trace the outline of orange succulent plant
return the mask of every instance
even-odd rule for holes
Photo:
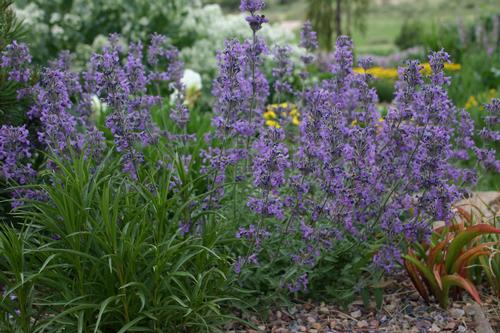
[[[487,234],[500,234],[500,229],[486,223],[472,224],[472,218],[465,210],[458,208],[459,213],[464,221],[435,229],[429,243],[418,244],[404,256],[404,264],[412,282],[419,293],[426,302],[430,302],[430,294],[436,299],[443,308],[448,308],[451,288],[457,287],[466,290],[476,302],[481,303],[479,294],[473,282],[469,277],[468,264],[477,257],[491,255],[491,249],[500,244],[496,242],[487,242],[478,244],[473,242],[477,237]]]

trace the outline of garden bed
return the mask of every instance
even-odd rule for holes
[[[367,309],[360,298],[347,308],[311,301],[297,303],[285,308],[271,308],[265,319],[254,316],[241,318],[246,321],[252,322],[256,327],[243,326],[236,323],[225,331],[228,333],[255,333],[259,331],[281,333],[303,332],[316,333],[343,332],[468,332],[486,333],[500,331],[500,300],[492,295],[488,289],[481,290],[483,303],[480,307],[466,295],[453,303],[448,310],[444,310],[435,305],[429,305],[425,304],[413,287],[405,274],[393,277],[387,281],[386,293],[382,307],[378,311],[374,302]],[[477,316],[478,308],[484,315]]]

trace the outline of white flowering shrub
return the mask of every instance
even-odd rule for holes
[[[107,36],[112,33],[118,33],[128,40],[145,40],[154,32],[170,36],[174,44],[179,47],[183,46],[184,35],[179,34],[179,28],[187,12],[186,9],[191,6],[197,6],[197,0],[108,0],[104,1],[96,0],[74,0],[70,2],[63,0],[33,0],[16,2],[16,15],[23,20],[30,32],[31,48],[35,50],[34,55],[35,61],[42,62],[57,55],[61,50],[69,50],[76,53],[79,59],[86,59],[101,43],[103,36]]]
[[[211,4],[203,6],[193,6],[188,8],[186,16],[180,28],[182,34],[187,35],[195,35],[196,39],[190,47],[183,48],[181,52],[182,57],[187,67],[191,68],[202,75],[202,78],[205,83],[210,83],[215,75],[217,67],[215,56],[218,50],[223,49],[225,40],[235,38],[241,40],[251,37],[251,32],[244,23],[244,14],[233,15],[233,14],[225,15],[218,4]],[[275,24],[271,24],[264,27],[261,32],[260,37],[264,38],[269,45],[283,45],[293,42],[295,36],[292,32],[281,29],[279,25]],[[301,52],[297,48],[295,53]]]

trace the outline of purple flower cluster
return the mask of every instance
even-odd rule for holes
[[[263,10],[265,6],[264,0],[242,0],[240,6],[240,10],[243,12],[247,11],[251,14],[245,18],[249,24],[251,28],[254,33],[262,28],[263,24],[268,22],[268,19],[264,15],[260,15],[255,12]]]
[[[124,50],[118,45],[118,36],[112,35],[110,39],[110,45],[104,49],[103,54],[93,54],[85,76],[89,90],[107,104],[112,109],[106,120],[106,125],[110,130],[113,136],[117,151],[122,154],[124,171],[134,178],[138,178],[137,167],[145,160],[140,148],[156,142],[159,132],[151,119],[151,111],[153,107],[158,106],[161,100],[160,96],[148,94],[148,87],[154,84],[158,85],[163,82],[170,84],[169,88],[183,91],[183,87],[180,82],[182,75],[182,64],[178,59],[178,52],[165,46],[166,38],[159,35],[153,35],[147,54],[147,59],[150,66],[157,67],[163,65],[167,67],[165,71],[152,70],[143,62],[144,54],[142,43],[130,44],[128,55],[121,57]],[[185,126],[188,117],[187,110],[179,99],[177,105],[173,109],[171,116],[180,126]],[[122,65],[122,58],[126,60]]]
[[[306,21],[303,26],[301,30],[301,38],[299,46],[304,48],[309,51],[313,51],[317,49],[319,45],[318,42],[317,37],[317,33],[313,30],[312,25],[310,21]]]
[[[213,109],[214,113],[213,123],[217,129],[217,134],[221,137],[239,134],[245,136],[253,135],[254,131],[252,124],[247,120],[251,111],[252,83],[250,78],[247,75],[248,61],[245,48],[239,41],[235,40],[226,41],[224,50],[217,57],[219,72],[213,84],[213,94],[215,98]]]
[[[23,185],[29,183],[36,174],[28,160],[32,157],[31,148],[29,137],[29,133],[25,126],[19,127],[4,125],[0,129],[0,171],[2,178],[8,181],[12,181]]]
[[[28,46],[24,43],[18,43],[17,41],[13,41],[11,44],[7,45],[5,51],[2,52],[1,58],[0,67],[9,69],[9,79],[17,82],[21,82],[25,83],[29,81],[31,75],[31,71],[29,66],[31,62],[32,58],[29,52]]]
[[[350,238],[362,243],[382,232],[387,243],[374,258],[375,264],[387,270],[393,269],[401,254],[395,245],[401,241],[411,242],[424,239],[429,235],[431,222],[438,220],[449,221],[452,216],[451,205],[464,194],[459,184],[474,181],[474,172],[456,167],[456,159],[468,159],[470,152],[474,153],[490,167],[498,167],[494,151],[475,147],[473,122],[468,115],[456,109],[447,94],[447,86],[450,82],[443,70],[450,57],[443,51],[432,53],[429,58],[432,73],[428,79],[422,76],[420,63],[412,60],[399,70],[395,101],[383,119],[377,109],[378,98],[370,83],[373,78],[369,75],[353,73],[352,41],[342,35],[337,41],[334,62],[329,66],[332,78],[304,88],[301,92],[294,91],[283,79],[291,73],[287,47],[275,49],[276,65],[272,73],[275,79],[274,91],[277,96],[285,92],[298,95],[301,118],[299,137],[287,136],[287,132],[274,128],[255,127],[257,135],[246,156],[251,160],[253,189],[248,196],[248,206],[260,222],[256,230],[265,230],[278,237],[290,253],[290,258],[295,264],[313,266],[323,249],[334,247],[337,240]],[[260,64],[251,60],[254,53],[245,51],[241,44],[234,42],[225,51],[220,66],[219,80],[216,84],[218,101],[216,112],[225,116],[216,118],[217,128],[229,129],[246,119],[246,112],[240,112],[242,106],[248,111],[247,100],[265,100],[267,93],[249,87],[255,87],[244,69],[250,64],[257,70]],[[312,52],[318,43],[309,23],[302,30],[301,46]],[[494,130],[483,130],[482,136],[494,139],[499,136]],[[487,110],[494,116],[499,104],[493,104]],[[370,68],[371,60],[360,60],[360,66]],[[495,123],[497,118],[491,115],[488,122]],[[251,10],[261,10],[258,5]],[[292,283],[290,290],[297,290]],[[246,2],[241,6],[248,10]]]
[[[493,147],[489,148],[488,146],[482,147],[473,147],[475,154],[484,167],[500,174],[500,160],[496,160],[497,152],[494,147],[497,145],[500,140],[500,132],[499,128],[500,120],[500,99],[493,99],[490,103],[485,105],[485,109],[488,113],[488,115],[485,119],[486,127],[481,130],[480,135],[483,140],[488,143],[492,143]]]
[[[93,100],[98,99],[105,107],[104,116],[106,126],[112,133],[117,152],[121,154],[124,172],[137,179],[137,166],[144,161],[142,148],[155,142],[160,132],[151,119],[151,109],[160,104],[161,96],[149,94],[155,87],[159,94],[161,88],[170,93],[177,91],[177,100],[172,112],[172,116],[180,126],[184,126],[188,116],[183,100],[184,87],[181,82],[183,67],[177,50],[167,46],[165,37],[154,34],[146,56],[141,43],[132,43],[126,55],[119,44],[117,35],[111,35],[107,46],[102,53],[93,55],[84,73],[72,71],[70,52],[63,52],[46,67],[41,69],[38,82],[31,86],[23,87],[23,95],[30,98],[31,103],[27,112],[28,117],[36,124],[36,142],[30,142],[27,127],[16,127],[3,126],[0,132],[0,163],[3,179],[21,184],[36,183],[35,173],[30,164],[32,146],[40,147],[62,158],[71,158],[74,152],[84,152],[86,157],[99,158],[106,147],[104,134],[93,123]],[[26,45],[15,42],[6,47],[2,55],[2,67],[8,68],[10,72],[9,79],[28,83],[31,71],[29,65],[31,58]],[[35,199],[41,195],[31,190],[19,189],[12,194],[18,199],[16,206],[22,204],[22,195],[27,199]]]
[[[315,58],[313,53],[319,46],[317,37],[317,33],[313,30],[312,25],[310,21],[306,21],[303,26],[301,30],[300,41],[299,46],[306,50],[306,54],[302,55],[301,59],[305,66],[312,64]],[[300,77],[304,80],[310,75],[306,70],[300,72]]]
[[[293,92],[292,87],[288,79],[291,77],[293,70],[293,64],[290,59],[290,55],[291,51],[290,47],[286,46],[277,46],[274,51],[274,57],[276,62],[276,66],[272,69],[272,75],[275,79],[274,85],[274,89],[279,96],[281,97],[282,94],[291,93]],[[278,99],[278,103],[280,102]]]
[[[4,180],[11,183],[22,185],[28,185],[34,182],[37,174],[30,162],[32,155],[32,146],[29,137],[29,133],[25,126],[18,127],[3,125],[0,129],[0,177]],[[22,205],[27,200],[45,200],[46,196],[42,191],[28,188],[15,188],[12,194],[12,201],[11,206],[14,209]]]

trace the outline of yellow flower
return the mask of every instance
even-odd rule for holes
[[[378,121],[380,122],[384,122],[386,120],[382,117],[380,117]]]
[[[357,119],[355,119],[351,122],[351,126],[356,126],[358,123]]]
[[[300,114],[296,105],[289,103],[286,102],[278,104],[271,104],[267,106],[267,111],[263,113],[263,116],[266,121],[266,125],[277,128],[279,128],[282,126],[278,123],[280,119],[290,117],[292,124],[297,125],[300,123]]]
[[[376,66],[366,70],[360,67],[353,68],[353,72],[360,74],[370,74],[376,78],[380,79],[384,79],[395,80],[398,78],[398,68],[387,68]],[[444,66],[445,70],[452,71],[459,71],[461,68],[461,64],[456,64],[452,63],[450,64],[446,63]],[[432,72],[429,62],[421,64],[422,68],[421,73],[424,75],[430,75]]]
[[[278,128],[278,129],[281,128],[280,124],[276,121],[272,120],[268,120],[264,123],[266,123],[266,125],[271,127]]]
[[[465,109],[469,110],[473,108],[478,106],[479,104],[475,96],[471,95],[468,99],[466,103],[465,104]]]
[[[275,112],[271,110],[264,112],[263,117],[264,115],[264,119],[268,120],[272,119],[276,119],[277,116]]]
[[[488,92],[488,96],[487,97],[489,100],[495,98],[497,95],[497,90],[493,88],[492,90],[491,88]]]
[[[462,67],[461,64],[449,63],[445,63],[444,66],[445,70],[452,71],[457,71],[461,70]]]
[[[421,73],[424,75],[429,75],[433,72],[432,71],[431,67],[429,63],[424,63],[420,65],[422,66]]]
[[[289,113],[290,116],[294,117],[299,116],[298,110],[297,108],[293,108]]]
[[[363,74],[365,73],[370,74],[376,78],[381,79],[388,79],[392,80],[397,78],[398,77],[398,73],[396,68],[388,68],[380,67],[376,66],[366,70],[362,68],[358,67],[352,69],[356,73]]]

